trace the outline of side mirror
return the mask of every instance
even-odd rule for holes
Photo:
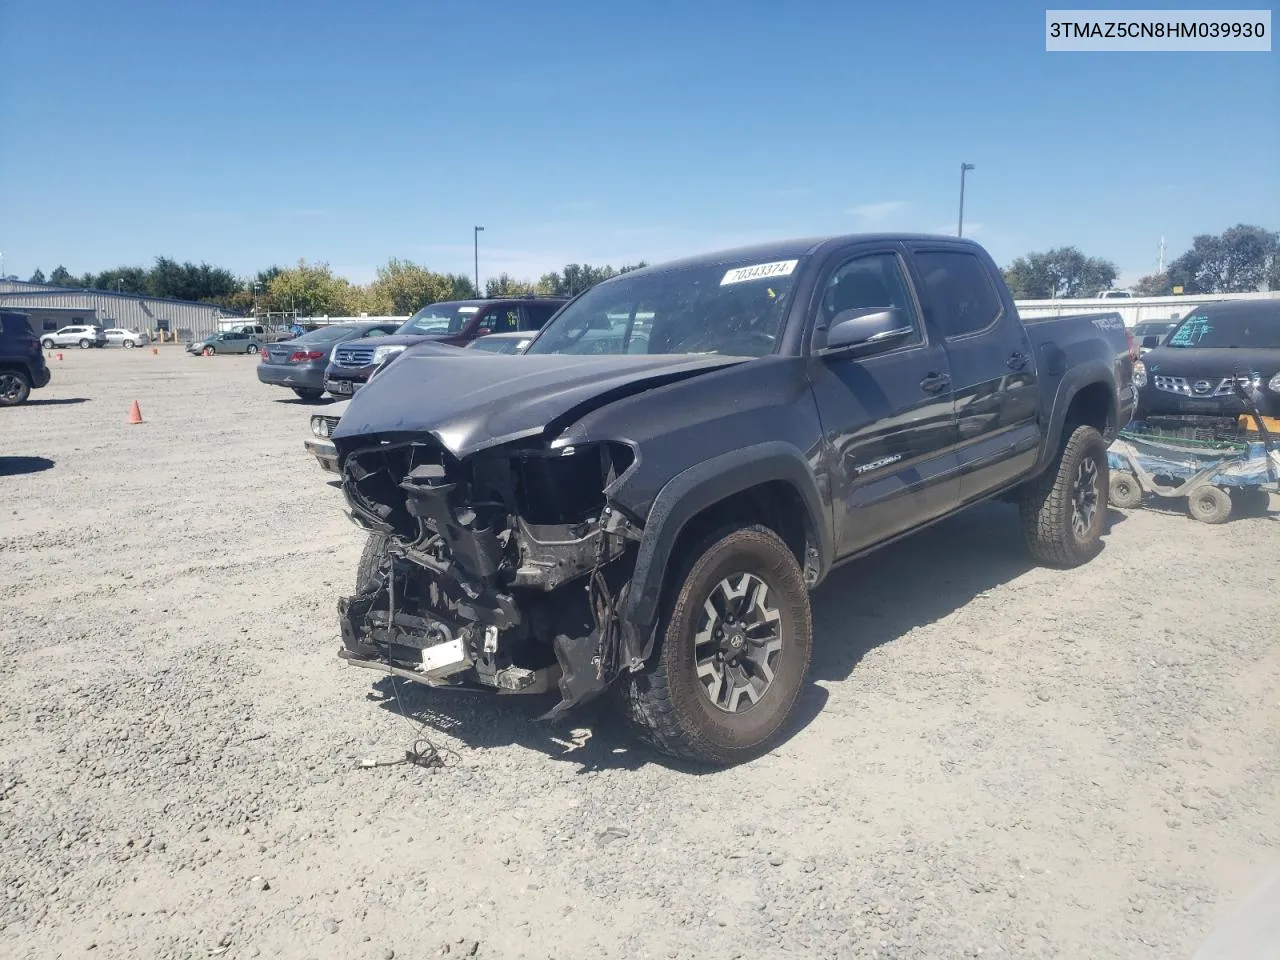
[[[1147,335],[1142,338],[1141,347],[1145,349],[1153,349],[1160,346],[1160,335]]]
[[[890,342],[908,337],[914,332],[914,328],[901,310],[897,308],[880,309],[872,308],[859,308],[843,311],[835,316],[828,329],[825,347],[817,352],[821,357],[847,352],[856,348]]]

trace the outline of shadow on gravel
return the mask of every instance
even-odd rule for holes
[[[1021,535],[1015,506],[989,502],[836,570],[813,595],[814,651],[811,672],[783,743],[804,729],[824,710],[830,693],[816,683],[846,681],[867,652],[952,613],[980,595],[1025,573],[1033,567]],[[689,775],[715,774],[718,769],[672,759],[637,742],[604,699],[587,705],[554,727],[534,720],[554,704],[557,696],[519,697],[431,689],[398,680],[399,701],[389,676],[375,681],[369,697],[390,711],[427,724],[428,739],[432,729],[447,733],[474,748],[518,745],[579,766],[581,772],[605,769],[636,769],[652,762]],[[1113,525],[1124,522],[1124,515],[1112,510],[1108,519]],[[406,748],[414,733],[406,726]]]
[[[79,397],[74,397],[70,398],[40,398],[28,399],[22,406],[29,407],[53,406],[74,405],[90,402],[89,398]]]
[[[42,457],[8,456],[0,456],[0,476],[14,476],[42,472],[53,468],[56,464],[53,460]]]
[[[336,398],[328,396],[313,400],[294,396],[277,398],[273,402],[286,405],[317,406],[325,406],[337,402]]]

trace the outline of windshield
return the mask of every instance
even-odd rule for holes
[[[402,334],[414,334],[419,335],[457,333],[461,332],[473,315],[479,311],[479,306],[472,304],[456,302],[443,302],[426,306],[418,311],[395,332]]]
[[[600,284],[563,308],[525,352],[529,354],[708,354],[751,357],[774,353],[792,291],[799,261],[794,259],[769,263],[706,263],[693,266],[629,275]]]
[[[1280,348],[1280,318],[1274,310],[1264,310],[1261,305],[1257,309],[1224,311],[1199,310],[1186,317],[1164,344],[1172,348]]]

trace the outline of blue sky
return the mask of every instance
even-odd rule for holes
[[[966,234],[983,241],[1002,265],[1021,253],[1067,244],[1115,261],[1128,281],[1154,268],[1161,235],[1174,256],[1197,235],[1245,222],[1280,228],[1280,54],[1045,53],[1043,6],[1024,3],[694,3],[476,2],[281,0],[188,5],[156,0],[6,0],[0,7],[1,102],[7,134],[0,168],[0,242],[5,272],[22,276],[63,263],[77,274],[165,255],[225,265],[241,273],[306,257],[363,283],[391,255],[470,274],[473,224],[481,224],[481,275],[506,271],[529,278],[569,262],[653,261],[760,239],[881,229],[954,232],[960,161],[974,162],[966,193]]]

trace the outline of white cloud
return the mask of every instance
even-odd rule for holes
[[[864,225],[868,226],[880,224],[902,210],[909,206],[908,202],[895,200],[866,204],[850,208],[846,213],[859,217]]]

